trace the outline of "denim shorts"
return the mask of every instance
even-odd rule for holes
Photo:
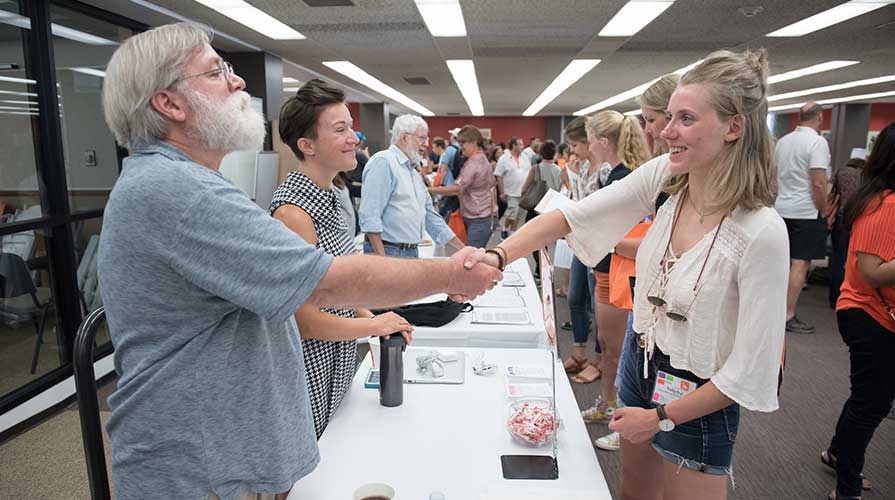
[[[732,452],[738,429],[740,409],[738,404],[734,403],[729,406],[708,415],[683,423],[677,423],[672,431],[667,432],[659,431],[653,439],[652,446],[664,458],[682,467],[713,475],[732,475]],[[669,358],[656,347],[649,363],[649,378],[643,379],[643,349],[639,344],[639,334],[628,337],[627,356],[620,364],[622,372],[621,383],[618,393],[619,406],[631,406],[649,409],[656,407],[651,398],[658,370],[695,382],[700,387],[709,381],[698,377],[688,371],[675,369],[671,366]]]

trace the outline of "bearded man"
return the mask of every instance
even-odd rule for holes
[[[463,269],[463,259],[476,251],[464,248],[451,259],[416,261],[362,255],[335,258],[315,248],[255,204],[217,171],[223,157],[230,151],[260,149],[264,136],[263,116],[251,109],[244,81],[211,47],[207,29],[193,23],[178,23],[143,32],[122,43],[108,63],[103,89],[103,105],[107,123],[119,143],[131,150],[106,206],[99,251],[98,274],[119,378],[116,391],[108,398],[112,413],[106,425],[111,441],[112,473],[117,499],[170,499],[221,500],[284,498],[295,482],[312,470],[320,460],[306,385],[300,337],[293,315],[304,302],[319,307],[362,307],[395,305],[438,292],[472,297],[491,287],[501,275],[483,268]]]
[[[428,143],[428,125],[419,115],[400,115],[395,121],[391,134],[391,146],[387,149],[376,153],[367,162],[363,175],[363,187],[359,212],[359,223],[361,231],[365,233],[364,252],[408,258],[418,258],[418,245],[427,231],[437,245],[449,244],[457,249],[464,246],[436,211],[424,181],[415,168],[422,160],[421,150],[425,150]]]

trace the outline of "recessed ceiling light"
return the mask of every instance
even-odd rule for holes
[[[835,60],[818,64],[804,68],[787,72],[777,75],[773,75],[768,78],[768,83],[773,84],[809,75],[832,70],[854,65],[860,63],[860,61],[847,61]]]
[[[446,60],[446,63],[453,77],[473,116],[484,116],[484,111],[476,75],[474,64],[472,60]]]
[[[415,3],[428,29],[433,37],[465,37],[467,34],[464,20],[459,2],[459,0],[414,0]]]
[[[638,116],[642,114],[642,110],[640,108],[623,113],[626,116]]]
[[[283,77],[282,79],[282,83],[285,84],[296,84],[301,83],[297,79],[290,77]]]
[[[434,116],[434,113],[415,101],[403,94],[382,82],[354,64],[348,61],[322,61],[323,65],[346,76],[359,83],[410,108],[424,116]]]
[[[651,1],[631,0],[621,8],[603,28],[598,35],[602,37],[622,37],[634,35],[651,22],[669,7],[672,5],[674,0],[658,1]]]
[[[105,78],[105,72],[97,69],[84,67],[73,67],[68,69],[72,71],[101,78]]]
[[[15,83],[30,84],[36,84],[36,81],[31,79],[27,79],[11,77],[0,76],[0,81]]]
[[[289,93],[293,92],[297,92],[302,87],[288,87],[283,89],[285,93],[286,92],[290,92]]]
[[[24,92],[18,92],[14,91],[0,90],[0,94],[16,95],[20,96],[37,97],[38,93]]]
[[[852,0],[789,25],[768,34],[767,37],[799,37],[845,21],[893,3],[895,0]]]
[[[855,101],[860,100],[868,100],[881,98],[895,96],[895,91],[887,91],[885,92],[881,92],[835,98],[817,101],[821,105]]]
[[[866,86],[895,81],[895,75],[885,76],[855,81],[832,85],[773,95],[766,99],[771,102],[793,98],[807,95],[824,93],[829,92],[862,86]]]
[[[23,112],[32,111],[39,111],[37,110],[39,109],[30,107],[12,106],[0,106],[0,110],[19,111]]]
[[[860,100],[869,100],[895,96],[895,91],[887,91],[885,92],[880,92],[834,98],[816,101],[819,105],[824,105],[855,101]],[[800,103],[770,107],[768,111],[773,112],[800,108],[807,103],[804,102]]]
[[[573,59],[566,67],[545,89],[523,113],[523,116],[532,116],[536,114],[596,66],[602,61],[599,59]]]
[[[103,46],[104,45],[117,45],[117,42],[100,37],[54,23],[51,23],[51,32],[53,35],[87,44]],[[25,29],[31,29],[31,24],[29,18],[6,11],[0,10],[0,23],[3,23]]]
[[[0,103],[13,104],[22,104],[28,106],[37,106],[38,104],[37,102],[31,101],[27,101],[7,100],[0,100]]]
[[[651,85],[661,78],[661,76],[643,84],[587,107],[573,113],[574,116],[582,116],[634,98],[640,95]],[[703,61],[701,59],[675,71],[674,74],[682,75]]]
[[[241,0],[194,0],[197,2],[222,14],[247,27],[272,39],[279,40],[301,40],[306,38],[305,36],[263,11]]]

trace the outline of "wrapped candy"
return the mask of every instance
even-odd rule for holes
[[[519,401],[510,406],[510,415],[507,421],[507,428],[513,438],[525,444],[533,446],[540,446],[549,441],[558,425],[552,407],[549,402],[535,401]]]

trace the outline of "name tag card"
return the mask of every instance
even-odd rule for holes
[[[665,405],[695,391],[698,385],[694,382],[659,370],[657,375],[652,397],[652,402]]]

